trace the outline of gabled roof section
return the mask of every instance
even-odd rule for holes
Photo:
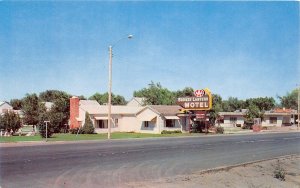
[[[90,114],[97,114],[101,112],[101,105],[95,100],[80,100],[79,103],[79,108],[80,108],[89,113]]]
[[[7,102],[0,101],[0,106],[1,106],[5,103]]]
[[[145,103],[146,98],[142,97],[133,97],[127,104],[127,106],[144,106],[144,101]]]

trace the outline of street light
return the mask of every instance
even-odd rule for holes
[[[112,87],[112,56],[113,56],[112,52],[112,48],[118,43],[122,40],[125,39],[132,39],[133,37],[133,35],[129,35],[126,37],[122,38],[117,41],[112,45],[109,46],[109,73],[108,90],[108,139],[112,138],[111,137],[111,99],[112,91],[111,93]]]

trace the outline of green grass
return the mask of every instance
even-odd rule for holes
[[[65,134],[61,133],[59,134],[55,134],[50,138],[48,138],[48,141],[70,141],[89,140],[100,140],[107,139],[107,134],[78,134],[76,137],[76,134]],[[112,133],[111,138],[114,139],[120,139],[137,138],[141,138],[168,137],[189,136],[193,135],[195,134],[183,133],[163,134],[156,134],[136,133],[127,133],[115,132],[117,133]],[[41,141],[46,140],[39,135],[35,135],[37,136],[18,136],[4,137],[0,137],[0,141],[1,143],[6,142],[12,142],[33,141]]]

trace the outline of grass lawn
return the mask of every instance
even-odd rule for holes
[[[48,141],[68,141],[87,140],[100,140],[107,139],[107,134],[78,134],[76,137],[76,134],[65,134],[61,133],[59,134],[55,134],[50,138],[48,138]],[[162,137],[169,137],[188,136],[194,135],[196,134],[183,133],[163,134],[156,134],[136,133],[125,133],[117,132],[111,134],[111,138],[114,139],[120,139],[137,138],[141,138]],[[4,137],[0,137],[0,141],[1,143],[8,142],[12,142],[33,141],[41,141],[46,140],[40,137],[40,135],[35,135],[37,136],[18,136]]]

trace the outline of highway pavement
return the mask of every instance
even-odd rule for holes
[[[134,182],[148,181],[180,175],[186,175],[202,170],[223,166],[233,165],[258,160],[268,159],[285,155],[300,154],[300,133],[292,133],[258,134],[226,136],[213,136],[141,139],[96,141],[69,143],[60,143],[58,144],[48,143],[36,145],[9,147],[0,146],[0,188],[28,187],[32,188],[39,187],[82,187],[86,188],[91,187],[129,187]]]

